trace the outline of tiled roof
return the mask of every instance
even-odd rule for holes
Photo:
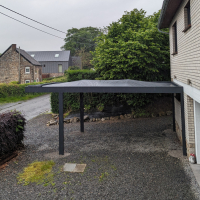
[[[32,64],[37,66],[41,66],[41,64],[27,53],[27,52],[21,49],[20,50],[19,52],[19,48],[18,48],[15,50],[19,53],[20,51],[21,56],[22,56],[28,61]]]
[[[62,62],[69,61],[70,53],[70,51],[28,51],[27,53],[30,55],[34,55],[34,60],[35,58],[38,62],[43,61],[43,62],[46,61],[58,61]],[[57,54],[59,54],[59,56],[57,57],[54,56]]]

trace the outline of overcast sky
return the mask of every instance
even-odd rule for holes
[[[100,27],[107,26],[111,23],[118,20],[123,15],[124,11],[132,11],[134,8],[146,10],[148,16],[161,9],[163,0],[83,0],[12,0],[1,0],[0,4],[26,16],[40,22],[65,32],[73,27],[78,28],[90,26],[95,27]],[[3,53],[12,43],[27,51],[43,51],[60,50],[60,48],[64,43],[63,39],[60,39],[46,34],[29,27],[0,14],[0,53]],[[64,39],[65,35],[33,22],[1,7],[0,8],[0,12],[43,30],[50,33],[58,36]]]

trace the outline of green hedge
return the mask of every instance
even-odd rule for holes
[[[13,83],[13,82],[8,84],[2,83],[0,85],[0,98],[13,97],[21,97],[32,94],[34,93],[26,93],[25,91],[25,87],[29,85],[35,85],[47,83],[56,82],[65,82],[67,81],[66,77],[58,77],[50,80],[45,80],[41,82],[37,82],[25,84],[17,84]],[[35,92],[34,94],[36,94]],[[42,94],[41,92],[40,94]]]
[[[98,75],[96,71],[90,70],[84,69],[86,70],[70,70],[66,71],[68,70],[65,71],[65,75],[67,79],[68,82],[80,80],[86,79],[89,80],[93,80],[98,77]]]
[[[145,106],[148,103],[150,103],[152,98],[154,98],[154,95],[146,94],[114,94],[110,93],[106,94],[98,93],[84,93],[84,104],[85,110],[96,109],[102,110],[102,107],[107,106],[118,106],[123,104],[125,105],[129,105],[134,108]],[[67,81],[73,81],[85,79],[92,80],[93,80],[99,77],[96,71],[88,70],[68,70],[70,71],[65,71],[65,76],[67,77]],[[76,111],[79,110],[80,106],[80,99],[79,94],[75,93],[64,93],[63,102],[64,100],[64,112],[72,111]],[[59,106],[58,93],[51,93],[51,108],[53,113],[58,113],[59,111]]]

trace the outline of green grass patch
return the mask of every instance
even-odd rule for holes
[[[45,93],[41,94],[37,93],[39,94],[29,94],[25,96],[19,97],[21,96],[15,96],[0,98],[0,104],[9,103],[15,102],[28,100],[31,99],[44,95],[44,94]]]
[[[18,174],[17,180],[18,178],[18,183],[21,184],[27,185],[31,183],[44,184],[44,186],[47,186],[49,183],[54,184],[53,182],[53,178],[54,174],[52,173],[52,169],[55,164],[55,162],[51,160],[52,161],[41,161],[43,162],[36,161],[28,165],[28,167],[24,168],[23,173]]]

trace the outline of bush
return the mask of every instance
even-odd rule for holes
[[[23,115],[16,111],[11,112],[0,114],[0,156],[10,153],[16,150],[20,144],[21,146],[24,136],[24,127],[26,123],[26,121]]]
[[[80,70],[70,70],[66,71],[68,70],[65,71],[65,75],[67,79],[68,82],[80,80],[86,79],[89,80],[93,80],[97,78],[98,76],[97,72],[92,70],[86,70],[88,69],[82,70],[78,69]]]
[[[0,100],[1,98],[12,97],[23,97],[27,95],[34,94],[32,95],[39,94],[45,94],[43,93],[26,93],[25,91],[25,87],[29,85],[35,85],[48,83],[57,82],[65,82],[67,81],[66,77],[62,77],[64,76],[61,77],[51,78],[47,80],[45,80],[41,82],[37,82],[25,84],[16,84],[13,82],[8,84],[2,83],[0,83]],[[0,101],[1,103],[1,99]]]
[[[67,69],[70,70],[80,70],[80,67],[78,66],[71,66]]]

